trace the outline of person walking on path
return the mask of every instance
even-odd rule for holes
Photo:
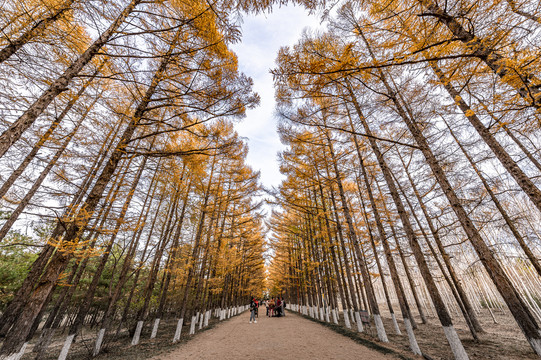
[[[257,323],[256,317],[255,317],[257,306],[258,306],[256,301],[252,296],[250,306],[250,319],[249,323],[253,323],[251,322]]]

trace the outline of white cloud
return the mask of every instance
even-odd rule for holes
[[[250,150],[246,162],[255,169],[261,171],[261,182],[267,187],[278,186],[282,179],[277,160],[277,153],[284,148],[276,131],[276,120],[274,116],[275,104],[272,76],[269,71],[276,66],[274,62],[280,47],[294,44],[299,40],[304,28],[313,28],[319,26],[319,19],[313,15],[308,15],[307,11],[300,7],[286,6],[272,10],[272,14],[263,14],[255,16],[246,16],[242,28],[243,35],[242,42],[231,46],[238,56],[240,70],[254,79],[254,89],[261,97],[261,103],[258,108],[247,112],[247,117],[235,127],[240,135],[247,138]]]

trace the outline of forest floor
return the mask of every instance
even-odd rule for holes
[[[475,341],[469,331],[465,322],[462,317],[455,314],[453,318],[453,323],[470,359],[497,360],[519,360],[540,359],[533,351],[520,330],[514,319],[509,313],[499,312],[494,313],[497,323],[495,323],[487,310],[482,310],[478,318],[485,332],[478,334],[479,341]],[[419,317],[415,318],[419,328],[415,331],[417,340],[422,352],[435,360],[452,359],[453,355],[447,342],[442,328],[436,316],[427,316],[428,324],[422,324]],[[409,345],[404,326],[399,314],[397,315],[399,326],[403,335],[396,335],[394,329],[390,315],[382,313],[383,320],[391,346],[403,349],[408,349]],[[376,331],[373,327],[367,331],[366,338],[376,340]]]
[[[390,316],[382,315],[390,342],[382,343],[377,340],[375,328],[369,326],[363,334],[345,328],[343,322],[339,325],[324,323],[289,311],[286,317],[278,318],[263,317],[265,309],[263,307],[257,324],[248,324],[248,311],[222,322],[212,319],[209,323],[209,327],[188,336],[188,326],[184,326],[180,342],[172,344],[172,336],[175,330],[176,320],[162,321],[157,338],[150,340],[150,322],[144,327],[139,346],[130,346],[130,338],[127,331],[122,332],[116,339],[107,341],[103,351],[98,357],[92,358],[91,354],[97,330],[86,329],[73,345],[68,359],[80,360],[87,359],[153,360],[200,359],[233,359],[248,357],[259,359],[270,358],[287,359],[291,358],[304,359],[347,359],[360,358],[373,360],[386,359],[422,359],[408,351],[408,342],[401,320],[399,324],[404,335],[395,335]],[[496,313],[497,325],[492,319],[488,312],[480,314],[479,319],[486,332],[479,335],[480,341],[474,341],[464,323],[457,317],[454,321],[458,333],[471,359],[509,360],[538,359],[531,349],[511,316],[500,312]],[[420,324],[420,319],[416,319],[419,326],[415,332],[421,351],[433,360],[453,359],[452,355],[442,330],[437,322],[437,318],[428,316],[429,324]],[[45,359],[57,359],[66,334],[58,333]],[[31,353],[31,345],[22,360],[34,359],[35,355]]]

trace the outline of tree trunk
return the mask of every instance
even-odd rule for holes
[[[2,185],[0,188],[0,199],[3,198],[13,184],[24,171],[30,163],[35,157],[38,152],[43,146],[73,107],[77,101],[84,93],[94,79],[95,75],[97,75],[97,70],[92,77],[83,85],[79,91],[68,103],[61,113],[59,114],[46,131],[35,144],[28,155],[24,159],[18,167],[11,174],[8,178]],[[92,107],[100,97],[99,95],[85,112],[84,118],[88,113]]]
[[[369,142],[378,162],[396,207],[414,255],[427,288],[439,318],[452,351],[456,360],[468,359],[468,356],[455,330],[450,316],[444,302],[433,278],[430,272],[428,264],[425,259],[420,245],[416,237],[407,214],[392,177],[391,172],[387,165],[382,153],[379,149],[358,103],[349,83],[347,83],[346,87],[351,97],[351,100],[368,137]]]
[[[449,125],[445,122],[453,138],[465,156],[483,184],[484,187],[488,194],[502,216],[506,224],[509,228],[522,249],[532,264],[538,275],[541,276],[541,265],[533,253],[520,233],[496,196],[494,192],[471,157],[466,151]]]
[[[142,0],[131,0],[121,13],[109,27],[106,31],[101,34],[88,49],[71,64],[30,107],[6,130],[0,136],[0,159],[8,150],[36,120],[48,106],[61,92],[65,91],[71,82],[94,57],[108,41]]]
[[[47,264],[50,257],[55,252],[55,247],[47,243],[34,263],[14,298],[5,310],[0,318],[0,324],[3,324],[0,329],[0,337],[4,337],[12,326],[22,310],[27,299],[43,272]],[[72,201],[63,215],[59,219],[55,228],[50,235],[50,239],[56,239],[60,237],[66,229],[67,225],[63,220],[71,217],[76,209],[82,198],[87,191],[91,184],[96,172],[100,167],[107,154],[107,142],[113,131],[112,129],[101,149],[99,154],[82,184],[79,188]],[[120,129],[120,122],[114,133],[113,138]]]
[[[88,109],[86,113],[83,115],[75,126],[67,136],[59,149],[58,149],[53,157],[34,182],[32,186],[13,212],[11,214],[0,230],[0,240],[5,237],[12,226],[29,203],[43,182],[55,165],[71,141],[73,137],[86,117],[90,109]]]
[[[353,221],[351,215],[343,187],[340,173],[338,168],[337,161],[332,142],[327,131],[326,130],[325,135],[327,139],[329,151],[336,176],[336,181],[342,203],[342,207],[348,228],[348,237],[351,241],[355,250],[361,269],[361,273],[367,294],[367,298],[375,321],[379,340],[383,342],[389,342],[382,322],[378,304],[372,287],[372,283],[362,254],[360,249],[360,245],[353,225]],[[354,311],[358,311],[357,306]]]
[[[6,60],[26,44],[38,36],[44,33],[45,30],[60,18],[63,14],[71,9],[71,7],[75,0],[68,0],[64,3],[50,15],[40,20],[17,38],[13,40],[9,40],[9,44],[0,50],[0,64]]]
[[[511,175],[537,208],[541,212],[541,192],[527,175],[523,172],[515,161],[511,157],[508,152],[504,149],[480,120],[475,113],[462,98],[459,93],[454,87],[438,66],[433,62],[429,63],[436,74],[440,82],[444,87],[468,120],[476,130],[479,135],[493,152],[503,166]],[[539,93],[539,100],[541,105],[541,93]]]
[[[541,109],[541,88],[539,88],[540,79],[533,74],[526,72],[525,70],[519,71],[512,65],[515,61],[504,57],[486,45],[486,43],[483,39],[479,38],[463,27],[461,23],[453,16],[449,14],[435,2],[431,0],[422,0],[420,1],[429,13],[425,15],[432,15],[442,22],[456,38],[463,42],[466,47],[471,51],[472,55],[478,58],[482,61],[504,82],[515,89],[526,102],[531,106],[537,109]]]
[[[78,217],[82,219],[77,223],[68,225],[62,242],[66,244],[76,244],[78,235],[81,229],[88,224],[89,219],[94,212],[123,155],[128,144],[136,130],[140,120],[143,116],[159,83],[162,79],[171,56],[173,44],[157,70],[148,89],[134,112],[129,124],[122,135],[116,147],[89,194]],[[31,324],[39,313],[49,293],[60,275],[66,267],[70,256],[68,252],[55,252],[46,270],[29,299],[25,308],[21,315],[6,338],[0,351],[0,355],[8,355],[18,352],[28,334]],[[140,0],[133,0],[123,13],[125,18]]]

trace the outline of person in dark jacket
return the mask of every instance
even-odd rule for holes
[[[253,323],[251,322],[257,323],[256,316],[256,310],[258,306],[257,301],[256,301],[253,296],[251,299],[250,306],[250,318],[249,323]]]

